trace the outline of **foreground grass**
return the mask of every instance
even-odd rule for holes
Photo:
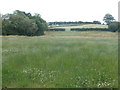
[[[108,32],[105,33],[101,32],[68,32],[69,33],[63,32],[46,32],[46,35],[41,37],[33,37],[15,36],[3,37],[3,48],[2,52],[3,58],[2,64],[3,62],[3,73],[2,71],[3,79],[3,87],[23,87],[36,88],[34,87],[41,88],[73,88],[77,88],[92,87],[90,88],[99,87],[118,87],[118,46],[117,37],[116,33]]]

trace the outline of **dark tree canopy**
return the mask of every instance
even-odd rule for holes
[[[47,24],[52,25],[68,25],[73,24],[71,25],[84,24],[101,24],[101,22],[99,21],[88,22],[78,21],[72,22],[74,21],[70,21],[68,22],[50,22]]]
[[[2,16],[2,34],[5,35],[24,35],[31,36],[40,35],[44,35],[44,31],[47,30],[47,25],[46,21],[45,21],[41,18],[39,14],[37,16],[36,13],[33,17],[31,14],[32,13],[28,13],[21,11],[17,10],[12,14],[6,14]]]

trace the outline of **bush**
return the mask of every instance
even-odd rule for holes
[[[61,28],[57,28],[53,29],[49,29],[49,31],[65,31],[65,29]]]
[[[109,27],[109,30],[113,32],[120,31],[120,22],[114,22],[110,24],[109,23],[108,29]]]
[[[71,31],[111,31],[107,28],[72,28]]]
[[[35,14],[33,17],[30,13],[26,13],[22,11],[17,10],[12,14],[7,14],[2,16],[2,35],[22,35],[31,36],[35,36],[44,35],[44,31],[47,30],[47,25],[46,21],[45,21],[41,18],[39,14]]]

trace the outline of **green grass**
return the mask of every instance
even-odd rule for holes
[[[3,41],[2,52],[3,57],[2,66],[3,73],[2,71],[3,78],[2,87],[23,88],[23,87],[34,88],[82,88],[86,87],[91,88],[99,88],[103,87],[108,88],[113,88],[118,87],[118,44],[117,35],[116,33],[108,32],[55,32],[46,32],[46,36],[34,37],[16,36],[2,37]]]
[[[62,28],[66,30],[66,31],[70,31],[70,29],[75,28],[108,28],[108,25],[95,24],[81,24],[79,25],[68,26],[62,25],[64,26],[50,26],[50,28]]]
[[[63,28],[61,27],[66,28],[108,28],[108,26],[107,25],[95,24],[82,24],[78,25],[69,25],[71,26],[65,25],[53,26],[50,27],[57,28]]]

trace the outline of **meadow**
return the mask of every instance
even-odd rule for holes
[[[2,39],[2,87],[15,88],[117,88],[118,86],[118,40],[117,33],[110,32],[94,31],[77,32],[73,31],[67,32],[62,31],[58,32],[47,31],[44,36],[36,36],[32,37],[22,36],[3,36]]]
[[[80,24],[76,25],[52,25],[49,27],[54,28],[108,28],[108,26],[107,25],[95,24]]]
[[[77,24],[79,25],[52,25],[48,27],[51,29],[61,29],[61,28],[66,30],[64,31],[70,31],[70,29],[75,28],[108,28],[108,25],[94,24],[79,24],[81,25]]]

